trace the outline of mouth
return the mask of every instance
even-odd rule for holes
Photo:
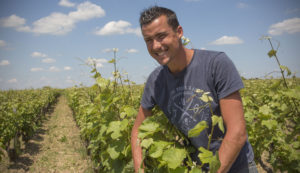
[[[159,57],[162,57],[167,55],[167,50],[163,50],[165,51],[156,52],[155,55]]]

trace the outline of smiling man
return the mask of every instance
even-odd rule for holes
[[[171,9],[155,6],[147,9],[142,12],[140,18],[140,24],[143,36],[149,53],[161,66],[157,67],[149,76],[146,83],[138,114],[133,127],[131,137],[132,153],[136,173],[142,163],[142,150],[138,138],[138,128],[147,117],[152,115],[151,111],[154,106],[158,105],[172,124],[178,128],[181,132],[187,136],[189,130],[193,128],[200,121],[207,121],[211,129],[211,113],[210,109],[202,100],[192,96],[198,93],[199,89],[211,93],[209,94],[213,99],[211,105],[214,115],[222,116],[226,129],[225,135],[216,126],[210,146],[210,151],[219,152],[221,166],[218,172],[257,172],[256,166],[253,160],[254,156],[251,146],[247,139],[247,135],[242,103],[239,91],[243,86],[242,81],[232,61],[222,52],[193,49],[188,49],[182,44],[183,28],[180,26],[175,13]],[[206,147],[208,143],[207,129],[198,136],[189,139],[191,144],[197,149],[202,146]],[[200,165],[200,160],[196,157],[192,158]],[[199,154],[195,153],[191,155],[197,156]],[[196,109],[202,106],[204,109]],[[204,169],[208,170],[210,168],[206,167]]]

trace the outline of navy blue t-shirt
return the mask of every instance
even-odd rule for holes
[[[159,66],[151,73],[147,80],[141,102],[141,106],[145,109],[150,110],[157,104],[172,124],[176,126],[182,133],[188,136],[188,131],[194,127],[199,122],[203,120],[208,121],[209,128],[201,132],[200,136],[189,138],[191,144],[197,149],[201,146],[205,148],[207,147],[208,137],[211,127],[211,111],[208,104],[200,99],[203,93],[209,92],[209,96],[213,98],[211,105],[214,115],[222,116],[221,115],[219,100],[244,87],[241,79],[234,65],[225,53],[213,51],[195,49],[193,57],[189,65],[183,70],[175,75],[170,72],[167,66]],[[254,157],[252,149],[248,139],[231,169],[238,169],[239,166],[246,164],[252,161]],[[221,131],[218,127],[215,127],[210,146],[210,151],[216,151],[218,150],[225,135]]]

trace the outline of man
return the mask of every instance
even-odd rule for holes
[[[174,125],[184,134],[187,136],[189,130],[193,128],[198,122],[204,120],[211,124],[211,112],[208,106],[200,111],[199,108],[206,104],[200,99],[191,97],[200,89],[206,92],[213,98],[211,105],[214,114],[222,116],[226,129],[225,136],[218,128],[214,130],[213,139],[210,145],[210,150],[219,152],[219,158],[222,165],[217,172],[251,172],[250,165],[257,172],[255,164],[253,161],[254,156],[251,146],[248,142],[241,98],[239,93],[239,89],[243,88],[243,84],[237,71],[233,64],[225,54],[221,52],[188,49],[184,47],[181,41],[183,34],[183,29],[179,24],[175,13],[167,8],[155,6],[147,9],[141,13],[140,20],[141,29],[149,53],[161,66],[155,69],[150,75],[145,86],[140,108],[133,127],[131,137],[132,153],[136,173],[142,163],[142,151],[138,137],[138,128],[147,117],[151,115],[151,110],[155,105],[159,106],[170,121]],[[189,139],[192,145],[197,149],[201,146],[206,147],[208,142],[207,132],[202,132],[198,137],[194,137]]]

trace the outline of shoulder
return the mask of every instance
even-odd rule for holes
[[[214,58],[220,56],[225,55],[225,53],[220,51],[209,50],[195,49],[195,55],[197,56],[201,56],[205,57]]]
[[[148,77],[147,82],[147,84],[152,83],[158,80],[158,79],[163,77],[164,75],[163,76],[165,69],[165,67],[160,65],[160,66],[157,67],[152,71]]]
[[[228,61],[229,58],[228,57],[224,52],[211,50],[203,50],[195,49],[194,57],[196,60],[196,62],[194,63],[201,64],[202,67],[210,71],[212,67],[213,69],[216,65],[221,63],[221,65],[224,61]]]
[[[196,59],[197,59],[203,63],[203,62],[214,63],[216,61],[221,61],[228,58],[226,54],[224,52],[211,50],[203,50],[195,49],[195,55]]]

